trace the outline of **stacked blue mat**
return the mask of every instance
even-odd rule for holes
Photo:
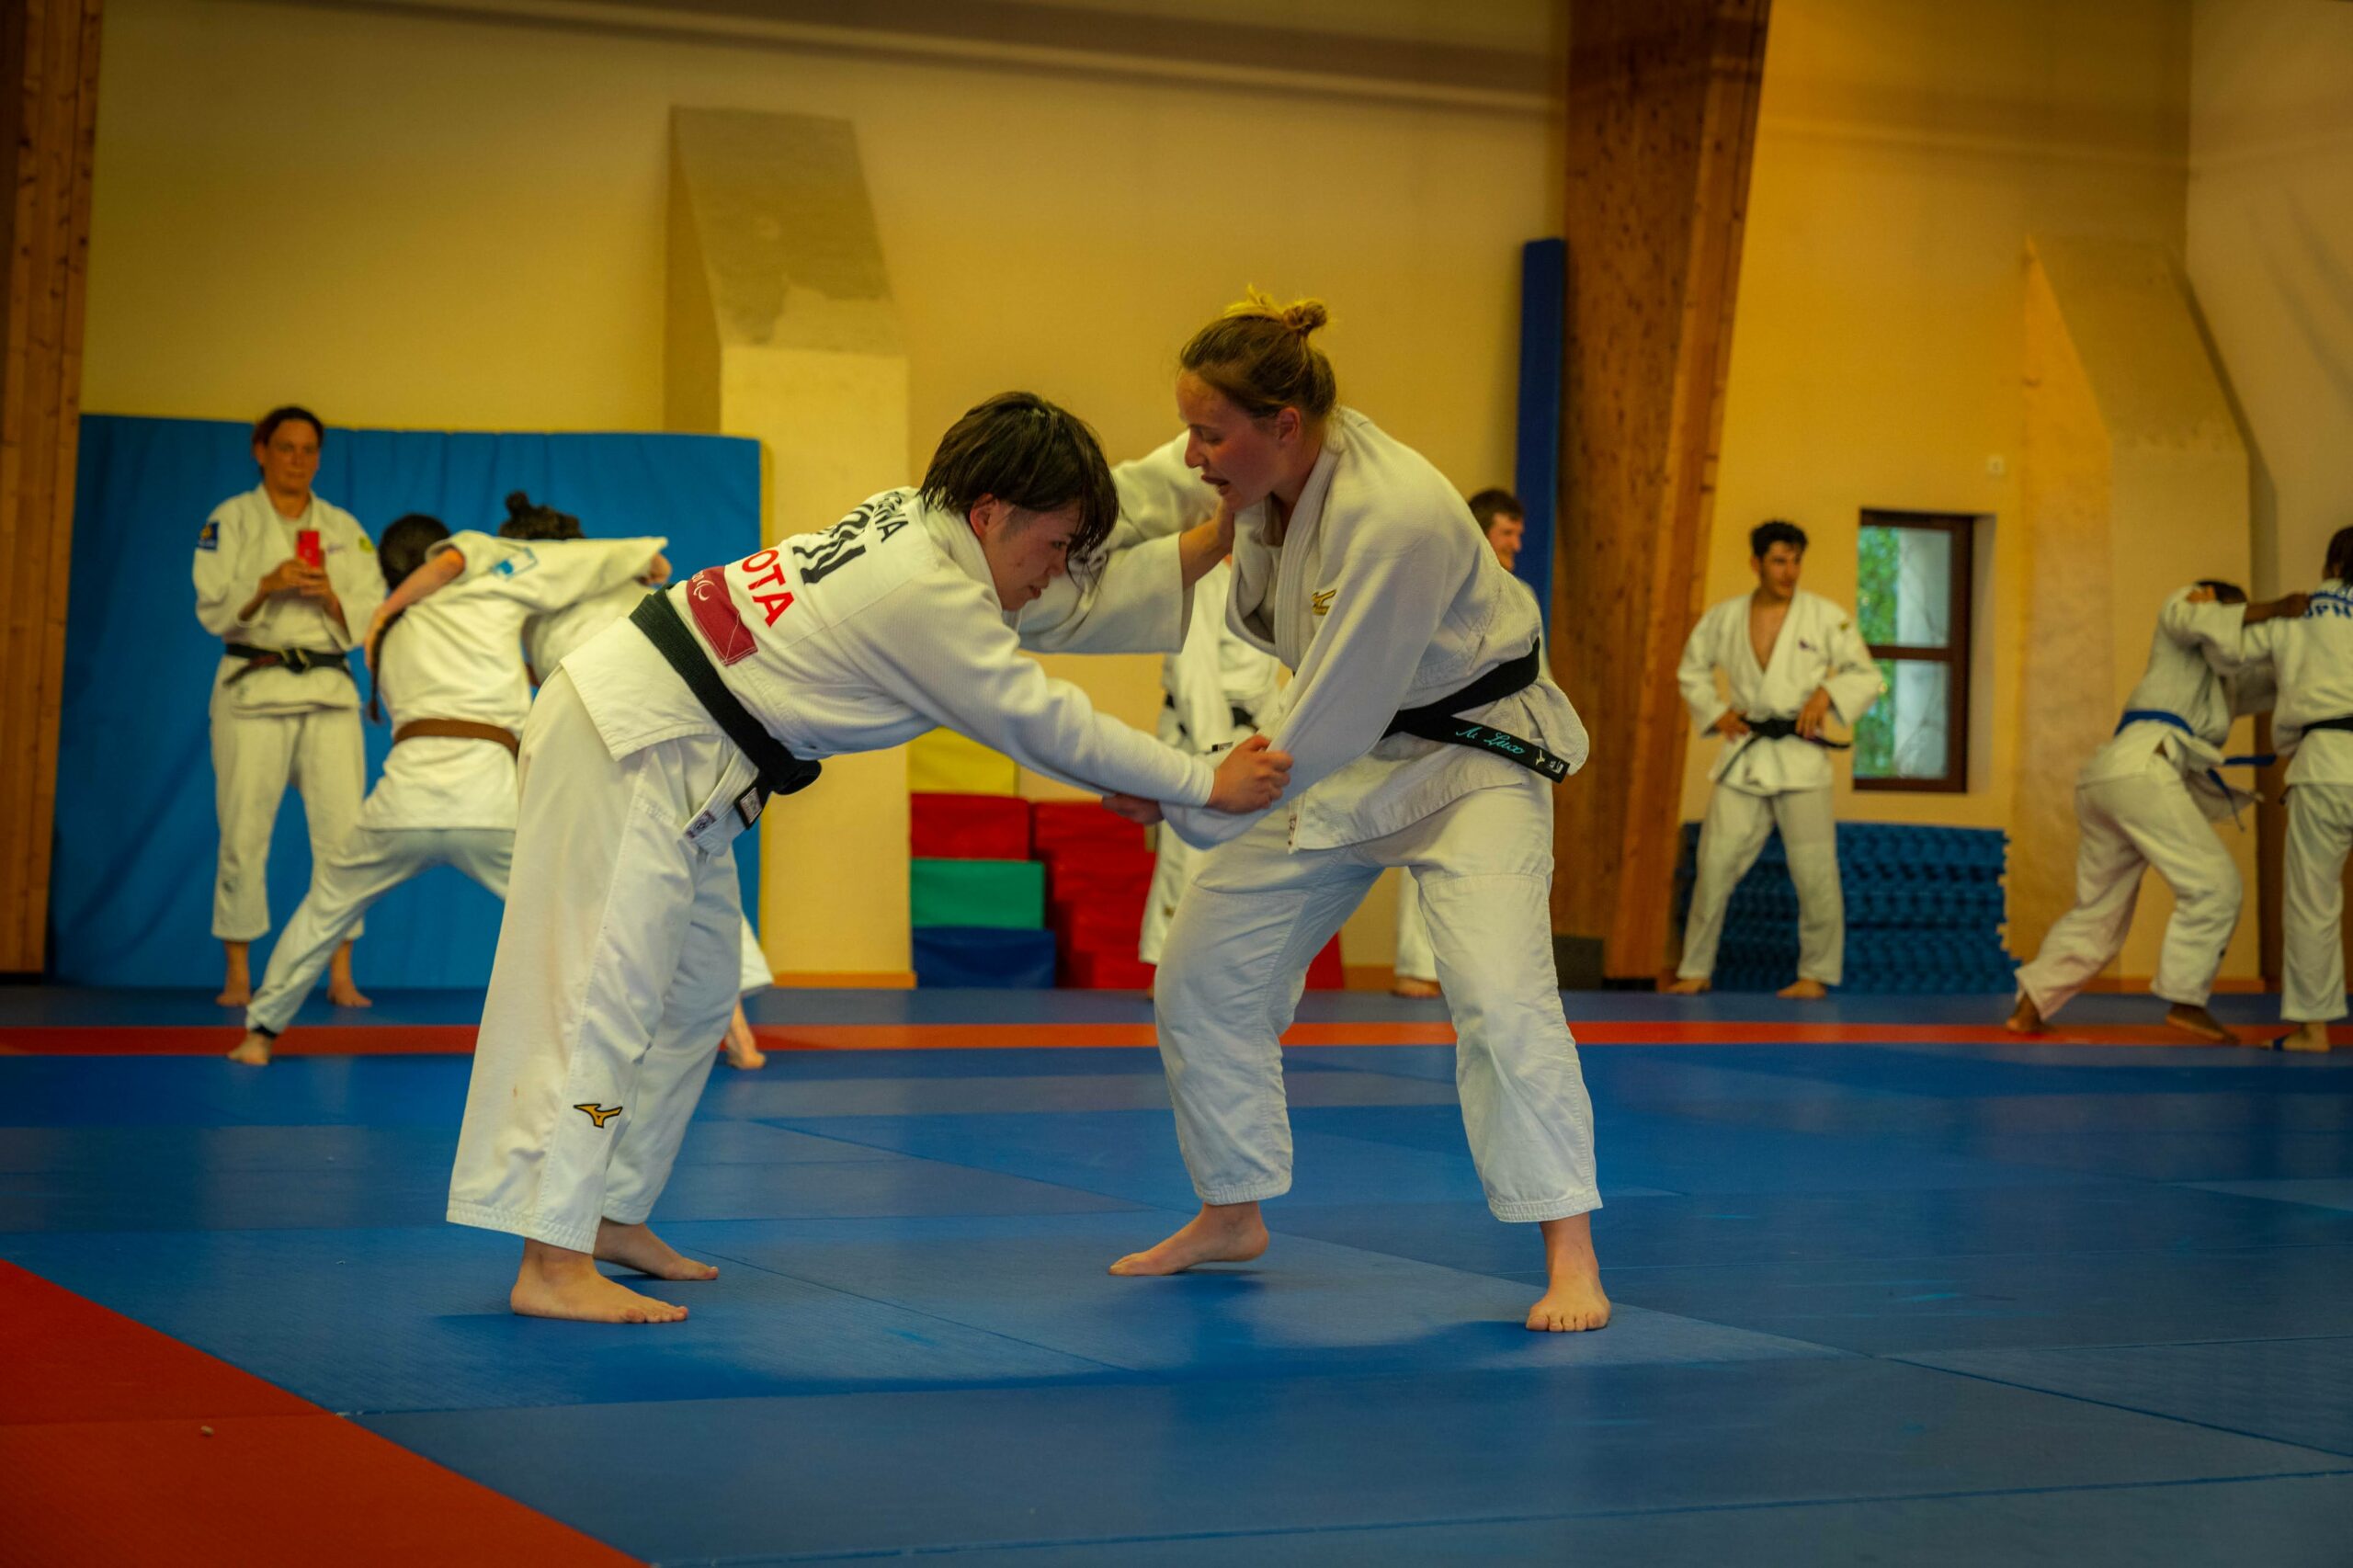
[[[1857,993],[2003,993],[2014,989],[2014,964],[2002,940],[2006,835],[1999,830],[1844,822],[1838,827],[1838,853],[1847,926],[1843,990]],[[1776,990],[1796,978],[1797,900],[1778,832],[1732,896],[1712,982],[1722,991]],[[1688,914],[1699,824],[1686,824],[1677,873],[1676,908],[1678,924]]]

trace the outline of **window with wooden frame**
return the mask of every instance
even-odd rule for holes
[[[1858,624],[1884,680],[1885,691],[1855,728],[1853,778],[1857,790],[1965,793],[1968,777],[1967,733],[1974,517],[1868,510],[1862,513],[1859,539]]]

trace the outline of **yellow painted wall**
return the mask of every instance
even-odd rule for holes
[[[1856,527],[1864,507],[1982,514],[1969,792],[1962,795],[1852,792],[1841,760],[1838,809],[1845,818],[2008,827],[2022,809],[2017,738],[2038,716],[2022,679],[2029,543],[2022,525],[2028,243],[2035,235],[2146,242],[2179,257],[2188,222],[2191,17],[2187,0],[1779,0],[1774,6],[1744,254],[1706,602],[1750,588],[1745,533],[1758,520],[1786,515],[1810,530],[1806,586],[1851,606],[1856,585]],[[2098,645],[2131,650],[2127,687],[2143,659],[2155,605],[2139,585],[2117,595]],[[2052,756],[2027,771],[2022,786],[2065,812],[2079,756]],[[1685,817],[1701,815],[1716,744],[1693,744],[1686,770]],[[2165,901],[2147,899],[2125,969],[2153,945]],[[2252,921],[2225,973],[2255,973]],[[2232,540],[2245,560],[2245,522]]]
[[[2310,585],[2319,574],[2328,536],[2353,517],[2353,6],[2328,0],[2198,0],[2194,9],[2190,179],[2188,224],[2188,268],[2251,441],[2256,467],[2255,590],[2261,594]]]
[[[1173,358],[1188,332],[1246,284],[1325,296],[1344,394],[1472,490],[1511,474],[1520,243],[1558,230],[1552,134],[1544,113],[1501,93],[1491,107],[1443,107],[943,61],[693,41],[365,9],[182,0],[111,0],[107,11],[86,335],[85,406],[102,412],[235,418],[297,398],[340,422],[431,427],[662,429],[671,108],[733,108],[843,117],[854,122],[906,343],[912,414],[905,477],[917,473],[938,433],[980,398],[1017,384],[1066,403],[1095,423],[1116,459],[1173,432]],[[1058,661],[1123,716],[1148,724],[1157,701],[1155,660]],[[1369,13],[1367,30],[1410,37],[1445,30],[1429,5],[1392,0]],[[1359,962],[1387,960],[1386,918],[1371,918],[1349,949]],[[1530,6],[1499,8],[1490,43],[1529,35]],[[1346,26],[1356,7],[1325,6],[1313,25]],[[827,523],[858,496],[845,494],[806,520]]]

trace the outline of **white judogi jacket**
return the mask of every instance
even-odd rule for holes
[[[886,748],[943,725],[961,732],[1046,775],[1085,788],[1198,805],[1210,796],[1212,770],[1095,710],[1079,688],[1051,678],[1021,651],[1167,651],[1178,646],[1189,607],[1173,537],[1133,545],[1104,561],[1090,582],[1063,584],[1018,614],[999,606],[981,546],[966,520],[925,504],[912,488],[876,494],[827,531],[794,536],[742,561],[700,572],[668,592],[728,688],[779,743],[804,759]],[[610,754],[620,758],[665,738],[722,733],[681,679],[635,626],[615,625],[570,654],[564,664]],[[749,762],[737,756],[714,798],[735,799],[754,777]]]
[[[2353,786],[2353,733],[2323,730],[2306,733],[2304,727],[2313,721],[2353,714],[2353,587],[2332,578],[2312,595],[2310,607],[2303,618],[2269,619],[2244,628],[2240,642],[2246,661],[2268,660],[2278,687],[2273,728],[2274,747],[2280,755],[2294,754],[2285,779],[2290,789],[2302,785]]]
[[[564,658],[614,621],[627,617],[649,590],[635,580],[585,598],[563,608],[532,618],[523,631],[523,643],[530,669],[544,683]]]
[[[407,609],[379,645],[377,687],[393,727],[419,719],[461,720],[494,725],[520,734],[532,698],[517,650],[526,619],[608,591],[643,573],[666,541],[661,538],[524,542],[468,530],[433,545],[427,559],[454,548],[464,554],[463,574]],[[515,757],[502,745],[468,738],[422,737],[398,743],[389,751],[382,777],[362,807],[361,826],[379,829],[515,828],[518,817]]]
[[[1827,688],[1835,715],[1851,728],[1885,689],[1877,667],[1849,613],[1824,597],[1801,590],[1794,594],[1768,663],[1759,666],[1748,631],[1752,594],[1744,593],[1712,606],[1694,627],[1677,670],[1678,686],[1695,722],[1705,733],[1728,710],[1751,719],[1796,718],[1818,688]],[[1832,772],[1827,749],[1794,735],[1777,740],[1751,737],[1730,741],[1709,775],[1711,780],[1751,795],[1768,796],[1787,791],[1831,787]],[[1724,670],[1731,692],[1729,704],[1718,694],[1713,671]]]
[[[354,517],[314,494],[302,517],[290,519],[280,516],[259,485],[220,504],[208,517],[196,545],[193,570],[198,618],[206,631],[225,641],[271,649],[340,653],[357,646],[385,592],[371,541]],[[359,705],[356,684],[330,669],[301,674],[276,667],[253,670],[227,690],[232,713],[279,716],[321,709],[355,709]],[[298,533],[311,528],[320,534],[324,568],[342,606],[346,625],[339,629],[318,603],[293,596],[272,597],[245,622],[236,618],[265,575],[295,554]],[[244,661],[224,655],[216,674],[216,686],[245,667]]]
[[[1222,561],[1199,581],[1184,647],[1163,659],[1162,684],[1170,699],[1166,711],[1184,737],[1176,743],[1198,754],[1223,745],[1234,737],[1233,710],[1238,708],[1266,722],[1279,687],[1277,660],[1232,631],[1225,615],[1234,573],[1230,563]]]
[[[1529,650],[1539,635],[1537,606],[1497,562],[1455,487],[1427,461],[1351,409],[1333,413],[1323,449],[1278,544],[1268,542],[1272,504],[1264,501],[1237,517],[1229,625],[1296,672],[1270,742],[1295,759],[1286,800],[1271,810],[1287,812],[1292,850],[1336,847],[1391,835],[1476,789],[1512,782],[1526,769],[1490,753],[1382,731],[1399,710],[1433,703]],[[1590,747],[1576,711],[1545,669],[1531,687],[1472,713],[1481,722],[1540,744],[1576,769]],[[1245,834],[1257,818],[1174,808],[1166,820],[1185,840],[1204,847]]]
[[[2127,723],[2088,760],[2078,775],[2078,787],[2139,775],[2156,757],[2177,767],[2209,818],[2226,817],[2245,797],[2215,788],[2214,776],[2235,716],[2268,707],[2271,685],[2262,669],[2243,666],[2242,631],[2245,605],[2189,602],[2190,586],[2173,594],[2160,611],[2144,675],[2126,701],[2126,710],[2161,711],[2177,715],[2191,725],[2190,733],[2156,720]]]

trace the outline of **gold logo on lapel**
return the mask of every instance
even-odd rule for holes
[[[602,1130],[609,1120],[620,1114],[624,1108],[620,1106],[605,1108],[593,1102],[576,1105],[573,1108],[586,1114],[597,1129]]]
[[[1336,594],[1337,589],[1329,589],[1312,594],[1312,615],[1321,617],[1326,615]]]

